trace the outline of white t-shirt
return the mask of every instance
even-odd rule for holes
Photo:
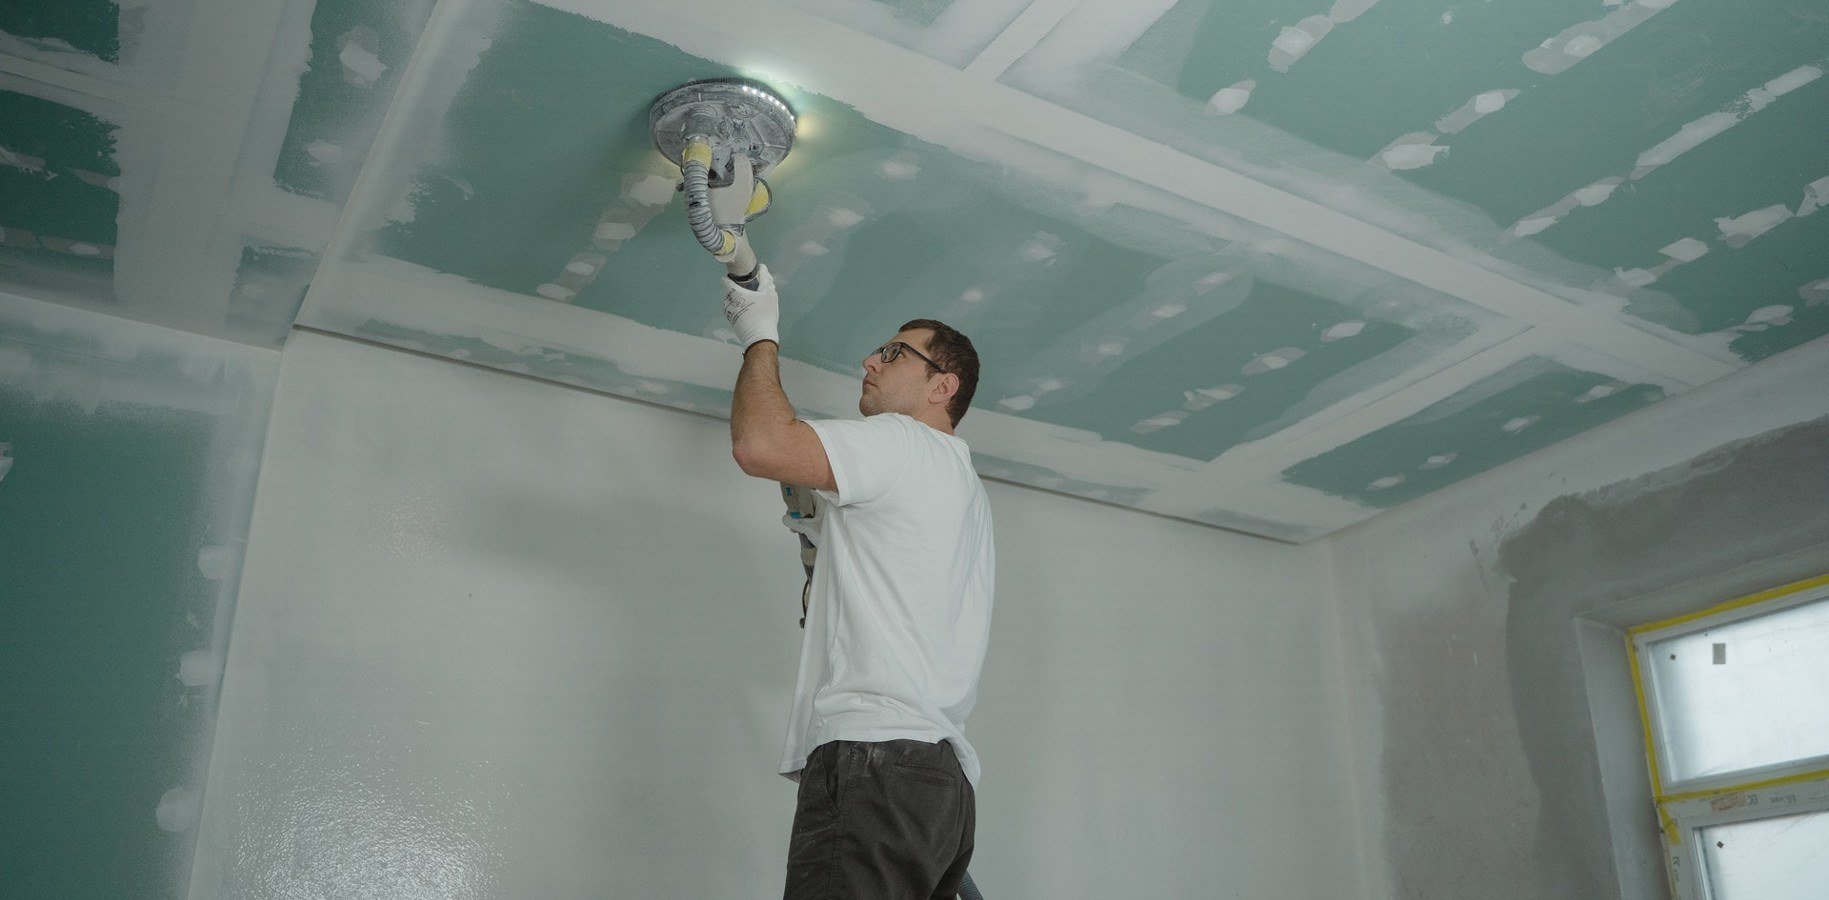
[[[964,737],[964,723],[974,704],[989,633],[994,575],[992,524],[988,501],[965,442],[899,413],[883,413],[861,420],[813,420],[834,475],[836,492],[819,491],[823,506],[796,691],[779,772],[795,781],[813,748],[830,741],[949,740],[969,780],[976,786],[981,772],[976,754]]]

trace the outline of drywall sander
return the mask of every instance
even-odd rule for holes
[[[754,289],[757,260],[747,238],[747,224],[767,211],[772,199],[771,189],[761,177],[783,160],[793,145],[796,117],[786,101],[765,85],[744,79],[710,79],[686,83],[663,94],[650,106],[650,128],[655,145],[662,155],[681,168],[688,221],[697,241],[721,263],[735,282]]]

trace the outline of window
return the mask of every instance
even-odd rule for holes
[[[1829,882],[1829,575],[1731,601],[1698,613],[1628,629],[1627,649],[1645,733],[1652,789],[1662,827],[1668,870],[1678,900],[1816,900]]]

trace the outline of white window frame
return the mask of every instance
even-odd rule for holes
[[[1648,692],[1641,658],[1651,644],[1673,637],[1701,631],[1815,602],[1829,602],[1829,574],[1725,602],[1701,611],[1629,628],[1626,632],[1626,653],[1638,703],[1653,797],[1661,827],[1666,872],[1677,900],[1714,900],[1707,876],[1700,831],[1711,826],[1795,814],[1829,811],[1829,754],[1716,776],[1671,781],[1665,774],[1655,692]]]

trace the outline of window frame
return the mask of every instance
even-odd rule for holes
[[[1626,628],[1625,650],[1638,706],[1651,791],[1659,822],[1666,875],[1677,900],[1714,900],[1699,832],[1713,826],[1787,815],[1829,811],[1829,753],[1725,774],[1673,781],[1666,778],[1662,737],[1659,733],[1655,692],[1648,691],[1648,675],[1641,660],[1648,645],[1670,638],[1720,627],[1815,602],[1829,603],[1829,573],[1724,602],[1692,613]]]

